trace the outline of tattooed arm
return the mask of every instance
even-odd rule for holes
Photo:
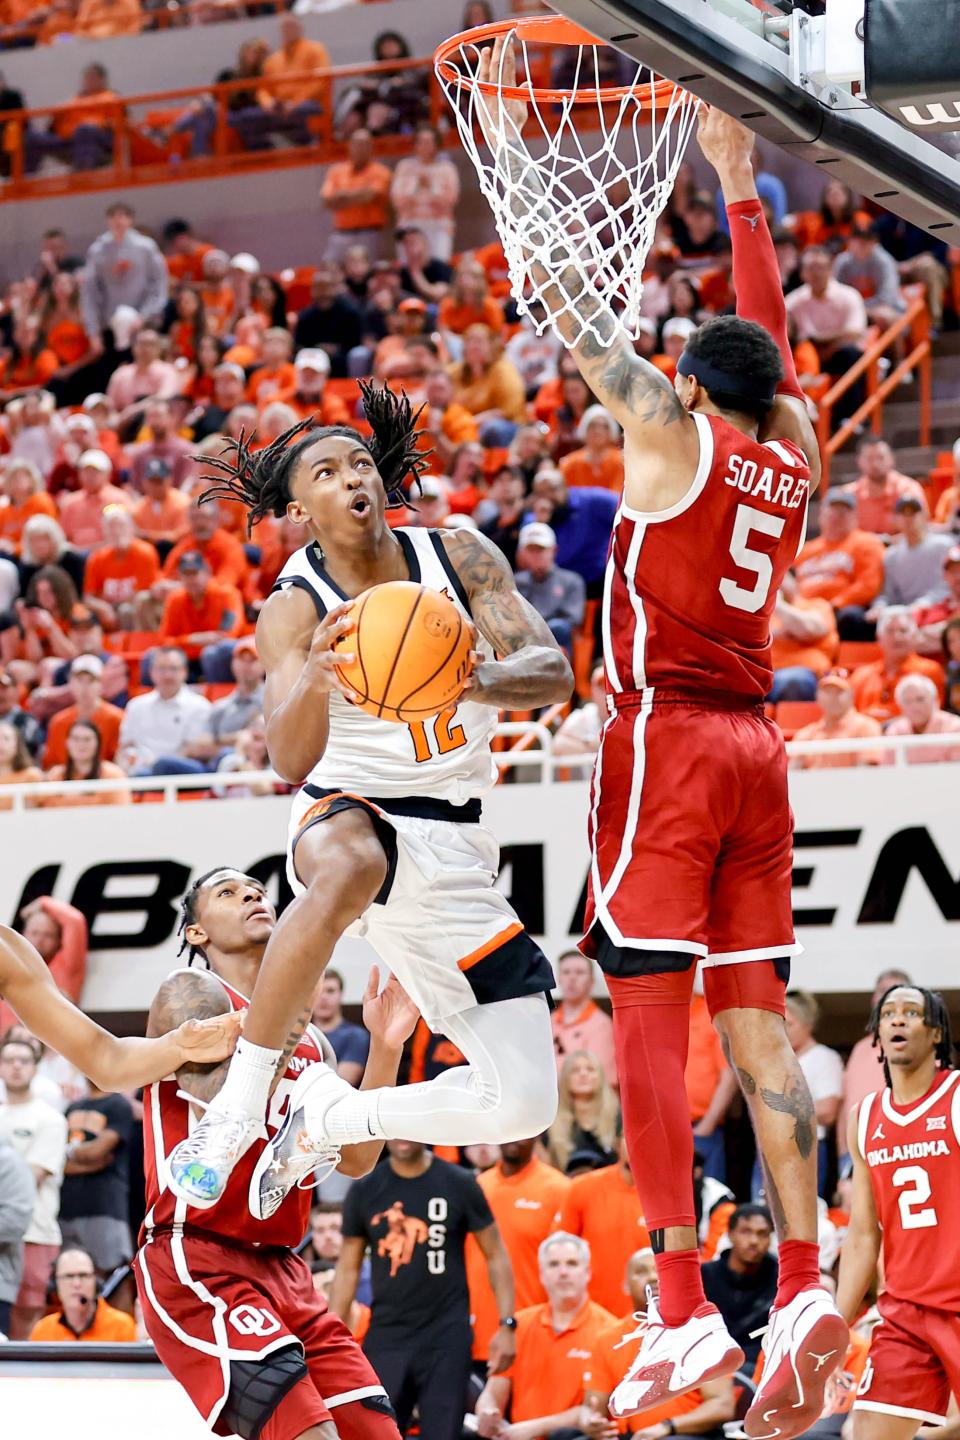
[[[626,459],[625,496],[633,507],[649,511],[667,508],[683,497],[693,480],[699,457],[699,438],[693,421],[664,374],[635,353],[633,345],[606,298],[599,294],[574,258],[573,251],[557,234],[557,224],[545,198],[532,197],[538,177],[520,136],[528,111],[523,100],[497,101],[492,87],[486,98],[495,123],[498,103],[507,116],[508,145],[497,146],[492,132],[486,136],[499,167],[509,173],[513,213],[524,222],[524,237],[533,260],[532,270],[542,300],[588,385],[624,428]],[[477,79],[489,83],[499,77],[505,87],[515,85],[515,60],[512,47],[498,37],[492,49],[482,52]],[[590,319],[601,337],[583,329],[581,321]],[[537,264],[537,255],[546,256],[547,264]],[[571,300],[577,317],[570,314]]]
[[[497,545],[475,530],[443,531],[443,544],[465,589],[478,629],[502,659],[477,664],[462,695],[464,699],[509,709],[527,709],[569,700],[574,685],[571,667],[542,617],[517,591],[514,575]]]

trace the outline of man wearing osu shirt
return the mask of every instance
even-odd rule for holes
[[[345,1319],[349,1313],[365,1250],[370,1247],[373,1301],[364,1350],[394,1403],[401,1432],[406,1433],[414,1406],[418,1409],[422,1440],[460,1440],[464,1412],[472,1341],[464,1251],[468,1234],[473,1234],[486,1260],[490,1283],[497,1300],[500,1322],[488,1349],[491,1374],[507,1368],[514,1356],[514,1287],[510,1263],[484,1193],[469,1173],[436,1157],[420,1142],[387,1140],[389,1161],[352,1186],[344,1203],[343,1246],[330,1298],[331,1311]]]

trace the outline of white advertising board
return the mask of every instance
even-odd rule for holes
[[[793,902],[799,938],[806,950],[794,965],[795,982],[820,992],[870,990],[877,971],[890,962],[906,964],[921,983],[953,988],[960,977],[960,766],[933,764],[807,771],[790,775],[797,828]],[[91,953],[84,1005],[97,1012],[142,1010],[175,960],[178,899],[193,877],[219,863],[256,872],[279,895],[288,802],[285,798],[231,799],[0,814],[0,920],[12,923],[24,898],[47,892],[79,905],[91,920]],[[501,785],[487,800],[483,817],[504,846],[500,884],[553,959],[577,938],[587,868],[585,783]],[[347,1000],[359,1000],[372,954],[363,942],[341,942],[333,961],[347,978]]]

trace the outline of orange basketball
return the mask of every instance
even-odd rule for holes
[[[355,656],[354,662],[336,666],[339,677],[358,694],[357,705],[371,715],[401,724],[430,718],[456,702],[471,669],[472,634],[460,610],[446,595],[411,581],[393,581],[376,586],[356,598],[349,612],[356,627],[339,639],[335,647]]]

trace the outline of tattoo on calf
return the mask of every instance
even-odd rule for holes
[[[761,1161],[766,1194],[778,1238],[782,1241],[790,1238],[790,1229],[785,1209],[769,1167],[765,1161]]]
[[[288,1035],[276,1067],[276,1076],[282,1076],[294,1051],[299,1043],[312,1014],[312,1006],[307,1006],[298,1017]]]
[[[768,1108],[776,1112],[793,1116],[795,1122],[793,1139],[802,1158],[807,1160],[812,1152],[816,1137],[815,1108],[808,1088],[802,1074],[797,1073],[785,1079],[782,1091],[778,1092],[764,1088],[760,1090],[761,1099]]]
[[[755,1079],[749,1072],[737,1065],[737,1073],[740,1085],[745,1095],[752,1098],[756,1093],[757,1087]]]

